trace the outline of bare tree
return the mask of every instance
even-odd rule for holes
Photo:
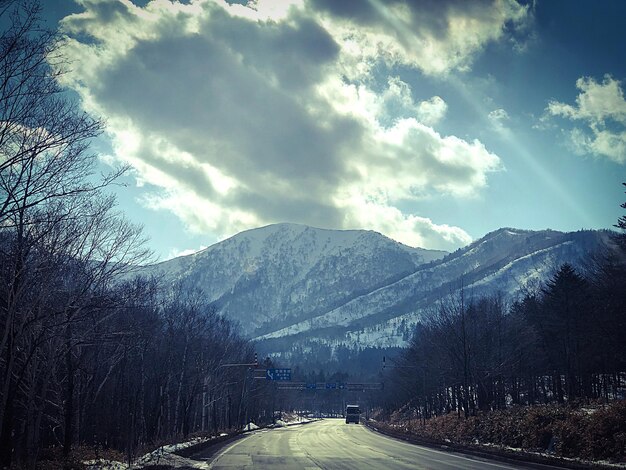
[[[88,192],[108,184],[119,175],[118,171],[102,178],[89,178],[94,168],[94,157],[89,148],[89,142],[103,130],[103,124],[80,110],[76,102],[68,99],[58,82],[67,64],[59,52],[60,41],[55,32],[44,29],[40,17],[40,4],[34,0],[13,0],[6,3],[0,11],[0,20],[9,26],[0,35],[0,225],[7,226],[19,224],[23,211],[54,199]]]
[[[126,221],[115,209],[114,199],[100,192],[119,175],[119,170],[99,179],[92,174],[97,160],[89,149],[89,142],[101,132],[103,124],[79,110],[78,105],[67,97],[57,82],[65,64],[59,53],[59,42],[55,34],[41,27],[39,2],[27,0],[13,0],[0,3],[0,21],[7,26],[0,36],[0,256],[2,260],[0,304],[0,461],[3,465],[11,464],[17,413],[25,413],[20,425],[31,439],[24,448],[29,449],[37,438],[37,424],[43,411],[36,398],[45,395],[56,374],[63,374],[64,448],[68,454],[74,437],[76,349],[89,333],[84,327],[86,317],[102,307],[97,301],[127,265],[147,260],[140,228]]]

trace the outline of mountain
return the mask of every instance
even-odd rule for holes
[[[602,231],[586,231],[567,233],[548,230],[542,231],[530,231],[505,228],[491,233],[469,245],[437,261],[418,267],[414,272],[395,282],[358,297],[345,304],[307,321],[294,324],[257,338],[263,342],[266,350],[288,355],[292,352],[319,349],[320,345],[329,346],[331,351],[344,347],[400,347],[405,345],[416,322],[436,303],[458,293],[463,288],[466,299],[497,293],[512,299],[520,290],[532,287],[549,278],[561,264],[567,262],[580,268],[585,256],[608,242],[609,233]]]
[[[144,274],[158,275],[168,282],[183,281],[186,285],[200,289],[225,316],[240,323],[243,333],[252,336],[258,336],[326,313],[358,297],[403,278],[425,263],[443,258],[447,252],[407,247],[376,232],[360,230],[324,230],[296,224],[276,224],[243,232],[194,254],[177,258],[144,268]]]
[[[496,293],[509,297],[548,278],[564,262],[579,266],[586,255],[607,243],[609,231],[585,231],[566,233],[549,230],[533,231],[505,228],[493,232],[454,253],[412,248],[393,241],[376,232],[324,230],[300,225],[278,224],[244,232],[192,255],[178,258],[145,268],[146,273],[157,274],[170,281],[181,281],[202,291],[226,317],[240,322],[244,333],[257,340],[263,352],[289,357],[323,349],[331,356],[343,348],[398,347],[405,345],[414,325],[436,302],[456,293],[462,288],[467,298]]]

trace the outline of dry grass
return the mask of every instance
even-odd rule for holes
[[[557,456],[579,458],[589,460],[610,460],[616,462],[626,462],[626,401],[623,400],[606,405],[597,404],[593,406],[581,407],[550,405],[515,407],[506,410],[485,412],[468,418],[458,417],[454,413],[429,419],[423,424],[406,410],[400,410],[392,414],[390,420],[385,424],[397,430],[427,438],[462,444],[486,444],[544,452],[550,449]]]

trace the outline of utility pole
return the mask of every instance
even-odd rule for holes
[[[242,406],[244,407],[245,425],[247,424],[248,416],[248,407],[246,389],[247,383],[247,379],[248,371],[253,367],[258,367],[258,355],[256,351],[254,354],[254,362],[250,363],[232,363],[222,364],[218,366],[218,368],[227,367],[245,367],[244,377],[242,391],[242,395],[241,400],[239,406],[239,411],[237,417],[238,421],[241,422],[240,420],[242,413]],[[229,405],[229,425],[230,423],[230,394],[228,395]],[[245,400],[245,407],[243,405]]]
[[[207,399],[208,377],[207,375],[204,380],[202,398],[202,410],[201,421],[202,419],[201,427],[201,431],[206,431],[205,424],[207,421],[207,405],[208,407]]]

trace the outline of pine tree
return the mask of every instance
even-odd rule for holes
[[[577,379],[586,368],[585,354],[588,344],[586,337],[586,325],[589,320],[589,306],[587,301],[589,294],[589,286],[586,280],[570,265],[565,262],[547,283],[542,292],[543,327],[539,334],[544,335],[545,342],[548,346],[548,356],[553,367],[558,371],[566,375],[567,392],[570,398],[579,394]]]
[[[626,216],[620,216],[618,222],[613,226],[621,230],[621,233],[619,233],[614,236],[614,240],[621,250],[626,251]],[[619,205],[626,210],[626,202]],[[626,183],[621,183],[625,186],[626,186]]]

